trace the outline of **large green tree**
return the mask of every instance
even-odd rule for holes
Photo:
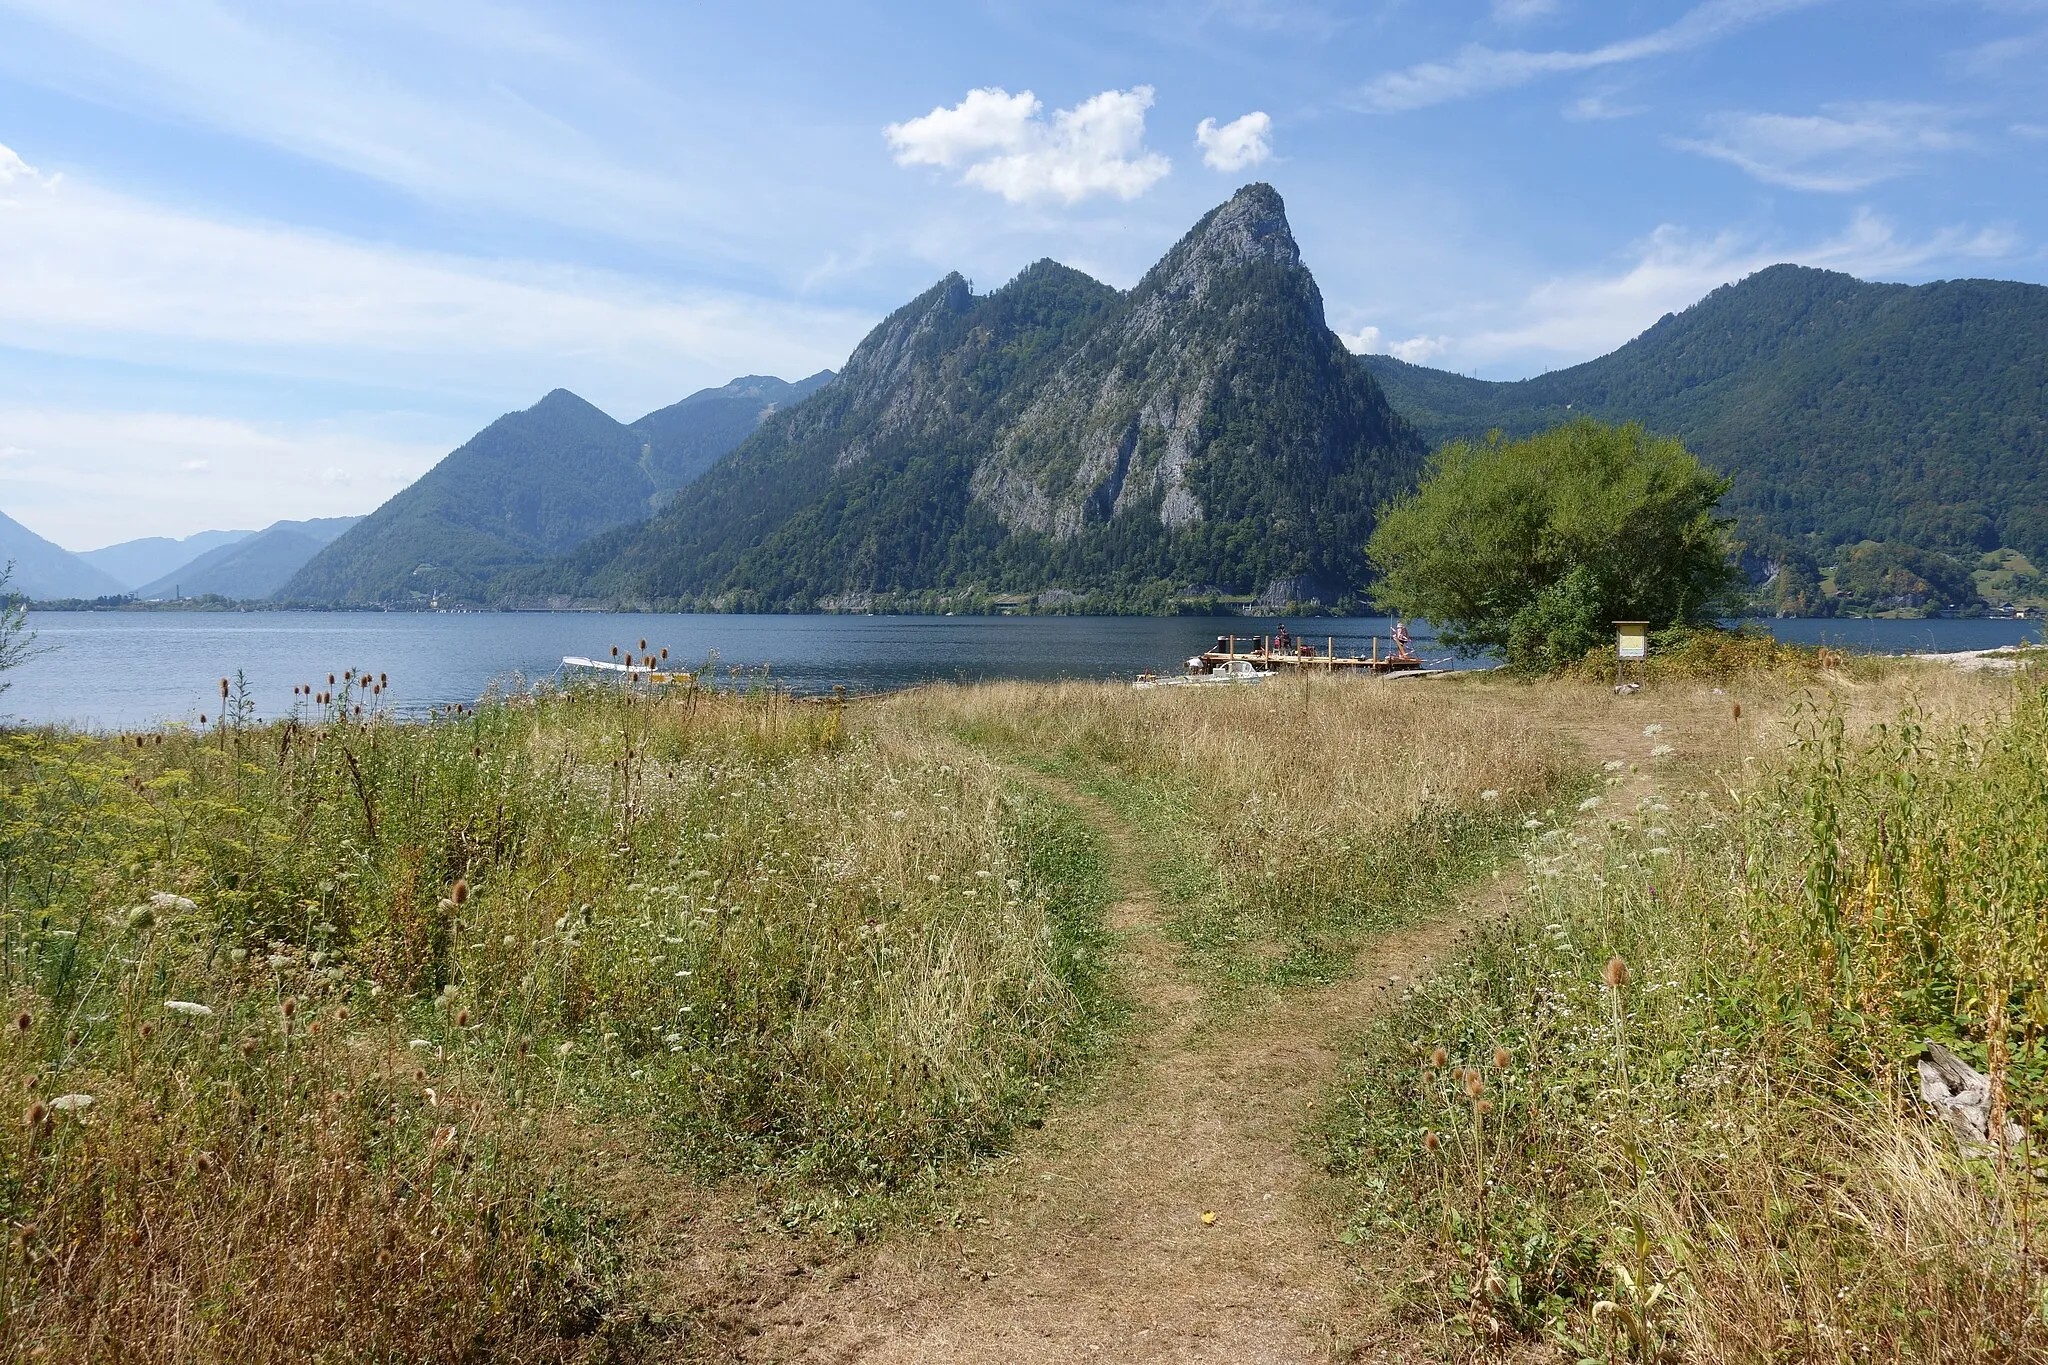
[[[1703,467],[1678,440],[1650,435],[1638,424],[1614,426],[1583,417],[1526,439],[1510,442],[1496,432],[1481,442],[1453,442],[1437,452],[1416,492],[1384,509],[1366,551],[1382,575],[1374,594],[1386,610],[1431,621],[1455,647],[1500,649],[1517,671],[1544,672],[1562,667],[1611,637],[1614,619],[1641,619],[1658,628],[1710,620],[1736,582],[1725,522],[1714,511],[1730,483]]]

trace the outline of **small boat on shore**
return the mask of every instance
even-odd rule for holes
[[[660,658],[650,654],[644,656],[629,654],[620,659],[603,660],[576,656],[564,656],[561,661],[563,668],[589,670],[603,674],[622,675],[628,683],[646,681],[655,684],[680,684],[692,682],[694,676],[691,672],[668,669],[665,648]]]
[[[1132,685],[1137,689],[1146,689],[1165,686],[1208,686],[1258,683],[1275,676],[1271,670],[1257,670],[1249,660],[1236,659],[1212,668],[1203,666],[1201,656],[1188,659],[1188,670],[1185,674],[1164,677],[1151,675],[1143,676]]]

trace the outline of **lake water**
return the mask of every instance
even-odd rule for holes
[[[289,712],[294,684],[319,684],[348,668],[390,675],[386,701],[402,714],[475,699],[495,681],[553,676],[563,655],[607,657],[613,644],[635,652],[642,637],[689,667],[716,655],[721,669],[767,667],[779,684],[799,692],[884,690],[932,680],[1131,678],[1142,670],[1172,671],[1223,634],[1269,632],[1275,623],[1242,618],[932,617],[649,615],[578,613],[405,614],[289,612],[217,613],[36,613],[29,621],[46,653],[6,675],[0,718],[89,729],[140,728],[217,713],[219,679],[242,673],[262,716]],[[1785,639],[1883,652],[1971,649],[2042,638],[2039,622],[1961,621],[1775,621],[1762,623]],[[1320,648],[1333,636],[1339,652],[1371,653],[1371,636],[1384,641],[1392,623],[1383,617],[1294,622]],[[1425,658],[1459,667],[1487,667],[1486,660],[1454,660],[1420,627],[1416,647]]]

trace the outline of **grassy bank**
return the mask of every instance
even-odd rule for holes
[[[1390,685],[1367,679],[1300,678],[1246,688],[1137,690],[1111,684],[999,685],[921,690],[893,704],[923,729],[956,731],[976,744],[1056,772],[1106,800],[1146,836],[1156,879],[1172,900],[1171,930],[1203,973],[1226,989],[1285,986],[1345,975],[1368,937],[1443,903],[1463,880],[1493,865],[1529,813],[1554,803],[1584,769],[1546,694],[1481,680]]]
[[[412,726],[357,713],[375,694],[344,676],[330,705],[274,725],[228,719],[205,731],[95,739],[37,732],[0,735],[0,984],[9,1017],[0,1074],[21,1110],[0,1141],[0,1341],[67,1359],[396,1359],[571,1356],[604,1318],[624,1275],[627,1234],[579,1177],[593,1152],[747,1178],[796,1218],[865,1219],[867,1206],[991,1150],[1046,1103],[1049,1085],[1092,1048],[1107,1010],[1100,849],[1071,815],[1006,787],[997,768],[954,741],[895,724],[889,713],[691,692],[650,700],[601,689],[501,699]]]
[[[1946,1042],[1992,1075],[2001,1110],[2038,1136],[2048,1119],[2042,1034],[2048,1023],[2048,694],[1912,669],[1884,684],[1768,697],[1769,716],[1693,696],[1680,722],[1617,746],[1610,802],[1538,832],[1525,905],[1371,1031],[1325,1131],[1331,1163],[1354,1189],[1353,1237],[1377,1264],[1404,1263],[1413,1276],[1395,1296],[1405,1314],[1475,1348],[1540,1337],[1580,1359],[2013,1361],[2048,1357],[2039,1221],[2041,1162],[2028,1144],[1968,1154],[1918,1111],[1912,1066],[1926,1039]],[[1665,780],[1627,801],[1629,765],[1669,771]]]

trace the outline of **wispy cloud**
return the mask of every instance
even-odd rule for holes
[[[1271,119],[1265,112],[1252,112],[1221,126],[1212,118],[1204,118],[1196,129],[1195,144],[1202,150],[1204,163],[1216,170],[1228,173],[1259,165],[1271,156]]]
[[[1680,147],[1733,164],[1763,182],[1809,191],[1851,192],[1913,171],[1924,153],[1952,150],[1966,144],[1963,137],[1952,130],[1953,113],[1943,108],[1922,104],[1873,102],[1828,106],[1823,114],[1800,116],[1759,113],[1723,113],[1709,119],[1709,137],[1678,141]]]
[[[1619,271],[1564,274],[1542,282],[1509,309],[1516,320],[1445,337],[1444,352],[1460,364],[1540,359],[1569,365],[1605,353],[1634,337],[1666,313],[1683,310],[1720,285],[1740,279],[1771,264],[1789,262],[1844,271],[1862,278],[1910,277],[1931,267],[2009,258],[2020,250],[2020,240],[2007,228],[1948,227],[1917,239],[1902,237],[1886,218],[1860,207],[1838,234],[1803,246],[1773,245],[1732,231],[1702,238],[1670,224],[1654,230]]]
[[[1496,22],[1504,24],[1519,24],[1556,14],[1561,7],[1560,0],[1493,0],[1491,15]]]
[[[630,64],[547,27],[514,6],[463,0],[450,5],[230,6],[214,0],[154,0],[138,7],[95,0],[4,0],[19,21],[61,38],[60,57],[32,77],[123,108],[165,113],[374,180],[439,206],[467,213],[502,213],[642,241],[668,240],[687,222],[703,243],[729,219],[732,205],[716,177],[678,175],[687,164],[716,156],[719,134],[683,113],[669,92],[638,79]],[[631,135],[651,125],[661,126],[659,139]]]
[[[1786,12],[1807,7],[1825,0],[1707,0],[1661,30],[1591,49],[1540,51],[1469,46],[1450,59],[1423,63],[1375,78],[1359,92],[1358,101],[1365,110],[1395,112],[1419,109],[1523,85],[1543,77],[1595,70],[1670,54],[1709,44],[1735,31]]]
[[[1096,195],[1132,200],[1170,173],[1170,159],[1144,148],[1145,116],[1155,97],[1151,86],[1138,86],[1127,91],[1109,90],[1044,119],[1042,102],[1028,89],[1013,96],[999,86],[970,91],[961,102],[883,129],[898,164],[962,170],[962,182],[985,188],[1015,203],[1061,202],[1071,204]]]
[[[30,168],[24,158],[0,146],[0,261],[0,318],[12,344],[77,355],[185,364],[261,373],[316,373],[331,379],[505,392],[508,383],[531,387],[534,396],[559,384],[588,384],[586,395],[603,405],[658,405],[699,384],[722,383],[736,371],[803,373],[840,362],[871,320],[855,313],[711,293],[680,293],[616,274],[533,262],[489,261],[361,243],[272,224],[220,221],[164,207]]]
[[[8,509],[63,546],[81,548],[151,534],[184,534],[225,525],[264,525],[279,518],[361,514],[404,486],[447,452],[453,442],[395,438],[327,423],[256,423],[218,416],[166,411],[112,412],[39,407],[0,407],[0,439],[16,453],[8,462]]]

